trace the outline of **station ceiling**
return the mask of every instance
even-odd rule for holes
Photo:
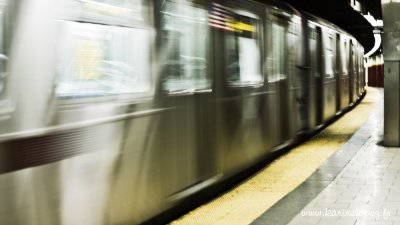
[[[332,22],[350,33],[364,46],[365,52],[367,52],[373,48],[375,41],[373,34],[374,27],[366,20],[362,14],[368,14],[368,12],[376,19],[382,19],[381,0],[357,0],[360,6],[360,11],[357,11],[350,5],[356,1],[354,0],[287,0],[290,4],[296,8],[318,16]],[[377,53],[379,53],[378,49]]]

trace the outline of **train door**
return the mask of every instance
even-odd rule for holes
[[[322,124],[322,117],[323,103],[322,99],[323,94],[322,81],[322,48],[321,31],[320,27],[314,26],[316,27],[310,28],[310,51],[311,73],[311,83],[310,100],[311,104],[309,105],[314,105],[314,110],[309,110],[315,112],[310,115],[313,115],[311,119],[315,121],[312,125],[312,128]]]
[[[363,59],[362,48],[360,44],[358,44],[357,49],[358,67],[357,66],[358,76],[358,90],[357,95],[360,96],[361,96],[362,92],[362,83],[363,75],[362,71],[363,63]]]
[[[212,18],[211,25],[217,34],[218,40],[217,49],[218,53],[216,65],[217,69],[215,86],[217,90],[216,103],[216,113],[218,123],[217,128],[217,148],[221,156],[223,169],[224,174],[230,174],[260,159],[262,155],[265,155],[264,140],[265,128],[269,124],[263,119],[265,115],[263,114],[265,98],[264,81],[262,66],[263,60],[263,5],[257,3],[245,1],[224,1],[222,4],[212,3],[211,14]]]
[[[337,79],[336,60],[336,36],[333,31],[328,28],[324,28],[322,31],[323,51],[322,56],[323,54],[323,92],[322,90],[323,96],[323,120],[325,121],[329,119],[335,115],[337,107],[337,82],[336,77]]]
[[[317,107],[315,99],[317,94],[316,91],[316,78],[315,74],[316,58],[317,51],[316,47],[317,43],[316,38],[316,28],[315,24],[311,24],[308,22],[307,29],[308,34],[304,36],[309,40],[305,40],[309,43],[304,47],[306,47],[305,52],[306,50],[308,55],[305,61],[306,61],[305,65],[309,66],[308,72],[304,75],[308,76],[307,82],[304,82],[307,89],[308,87],[308,99],[307,103],[308,109],[308,127],[313,128],[317,126]]]
[[[335,56],[336,62],[336,66],[334,67],[336,71],[335,70],[336,86],[336,111],[340,111],[341,109],[342,90],[343,88],[341,84],[341,77],[342,79],[341,68],[342,65],[341,56],[342,51],[341,46],[341,39],[340,34],[336,33],[336,49],[335,47],[336,54],[336,58]]]
[[[159,37],[160,46],[158,58],[161,67],[160,76],[162,104],[171,109],[163,120],[165,128],[168,128],[170,139],[163,140],[167,146],[173,145],[173,148],[167,148],[163,154],[164,173],[168,174],[164,179],[164,187],[167,197],[174,200],[180,200],[199,188],[203,188],[205,183],[210,184],[218,174],[218,165],[214,142],[215,120],[214,104],[213,100],[215,92],[212,87],[213,61],[212,50],[212,31],[209,26],[208,19],[209,14],[207,1],[185,0],[176,1],[168,0],[164,1],[158,1],[157,10],[160,14],[159,23],[160,28]]]
[[[366,92],[365,91],[366,85],[367,85],[366,80],[365,63],[366,61],[364,59],[364,50],[362,47],[361,50],[360,56],[362,61],[361,68],[361,75],[362,79],[361,84],[362,93]]]
[[[354,84],[354,88],[353,97],[354,95],[353,101],[356,101],[358,97],[359,89],[359,64],[358,49],[358,45],[357,41],[354,45],[353,49],[354,53],[354,68],[353,70],[355,75],[354,78],[355,78]]]
[[[362,95],[363,91],[363,82],[364,76],[363,69],[364,65],[363,50],[362,46],[359,44],[358,43],[357,49],[358,67],[357,66],[358,76],[358,90],[357,95],[360,96]]]
[[[338,71],[338,82],[339,98],[340,96],[339,102],[339,106],[338,111],[340,111],[345,109],[349,106],[350,100],[349,102],[350,96],[350,77],[349,75],[351,72],[349,65],[350,52],[349,39],[347,36],[338,34],[338,38],[340,38],[341,39],[336,42],[340,45],[336,48],[338,49],[337,55]]]
[[[268,77],[268,83],[270,90],[276,94],[276,106],[274,110],[277,116],[278,125],[277,134],[277,140],[281,144],[290,139],[290,125],[291,127],[289,108],[290,108],[289,99],[289,88],[288,65],[288,39],[287,35],[289,22],[287,17],[282,16],[275,12],[271,17],[271,25],[270,29],[271,33],[271,38],[268,58],[271,62],[271,66]]]
[[[323,87],[322,66],[322,40],[321,29],[319,26],[316,30],[316,41],[317,45],[316,47],[317,51],[316,58],[316,71],[315,69],[316,85],[317,89],[316,90],[317,95],[316,95],[317,115],[317,123],[318,125],[323,123]]]
[[[349,87],[350,91],[349,98],[350,103],[354,102],[356,99],[356,93],[357,91],[356,86],[358,82],[356,68],[357,70],[356,62],[356,58],[355,47],[353,42],[351,39],[350,43],[349,54],[350,59],[349,60],[350,68],[349,75],[350,73]]]
[[[364,62],[365,64],[364,57],[364,50],[361,46],[360,49],[360,79],[361,77],[360,82],[360,91],[361,91],[360,95],[365,92],[366,80],[365,67]]]

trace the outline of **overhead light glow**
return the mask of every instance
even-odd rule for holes
[[[366,58],[370,56],[374,53],[380,48],[381,43],[381,39],[380,30],[378,29],[376,29],[373,31],[374,35],[374,41],[375,39],[374,47],[367,53],[363,56]],[[383,26],[383,21],[381,20],[376,20],[368,11],[368,13],[367,15],[363,15],[365,18],[374,28],[381,27]]]
[[[355,10],[360,12],[361,10],[361,4],[356,0],[355,1],[351,1],[351,7]]]
[[[379,34],[374,34],[375,43],[373,48],[367,53],[364,56],[364,58],[368,58],[370,56],[378,50],[381,44],[381,35]]]
[[[377,27],[383,27],[383,20],[378,19],[377,21],[376,19],[376,23]]]
[[[365,19],[374,27],[378,26],[377,25],[377,22],[373,16],[368,12],[368,14],[363,16],[365,17]]]

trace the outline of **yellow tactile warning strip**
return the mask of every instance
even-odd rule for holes
[[[219,197],[206,204],[201,206],[173,222],[172,225],[189,224],[213,224],[217,225],[230,224],[249,224],[272,206],[279,200],[292,191],[304,181],[330,156],[344,144],[362,125],[367,119],[373,110],[375,104],[379,99],[379,92],[375,89],[371,88],[367,88],[367,94],[362,102],[354,109],[342,117],[323,131],[308,141],[290,151],[289,153],[277,159],[256,174]]]

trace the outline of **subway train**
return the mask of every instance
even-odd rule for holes
[[[215,0],[0,0],[0,224],[35,225],[58,225],[140,224],[177,206],[186,199],[247,169],[320,128],[355,104],[365,93],[363,47],[349,33],[322,19],[300,11],[281,1]]]

